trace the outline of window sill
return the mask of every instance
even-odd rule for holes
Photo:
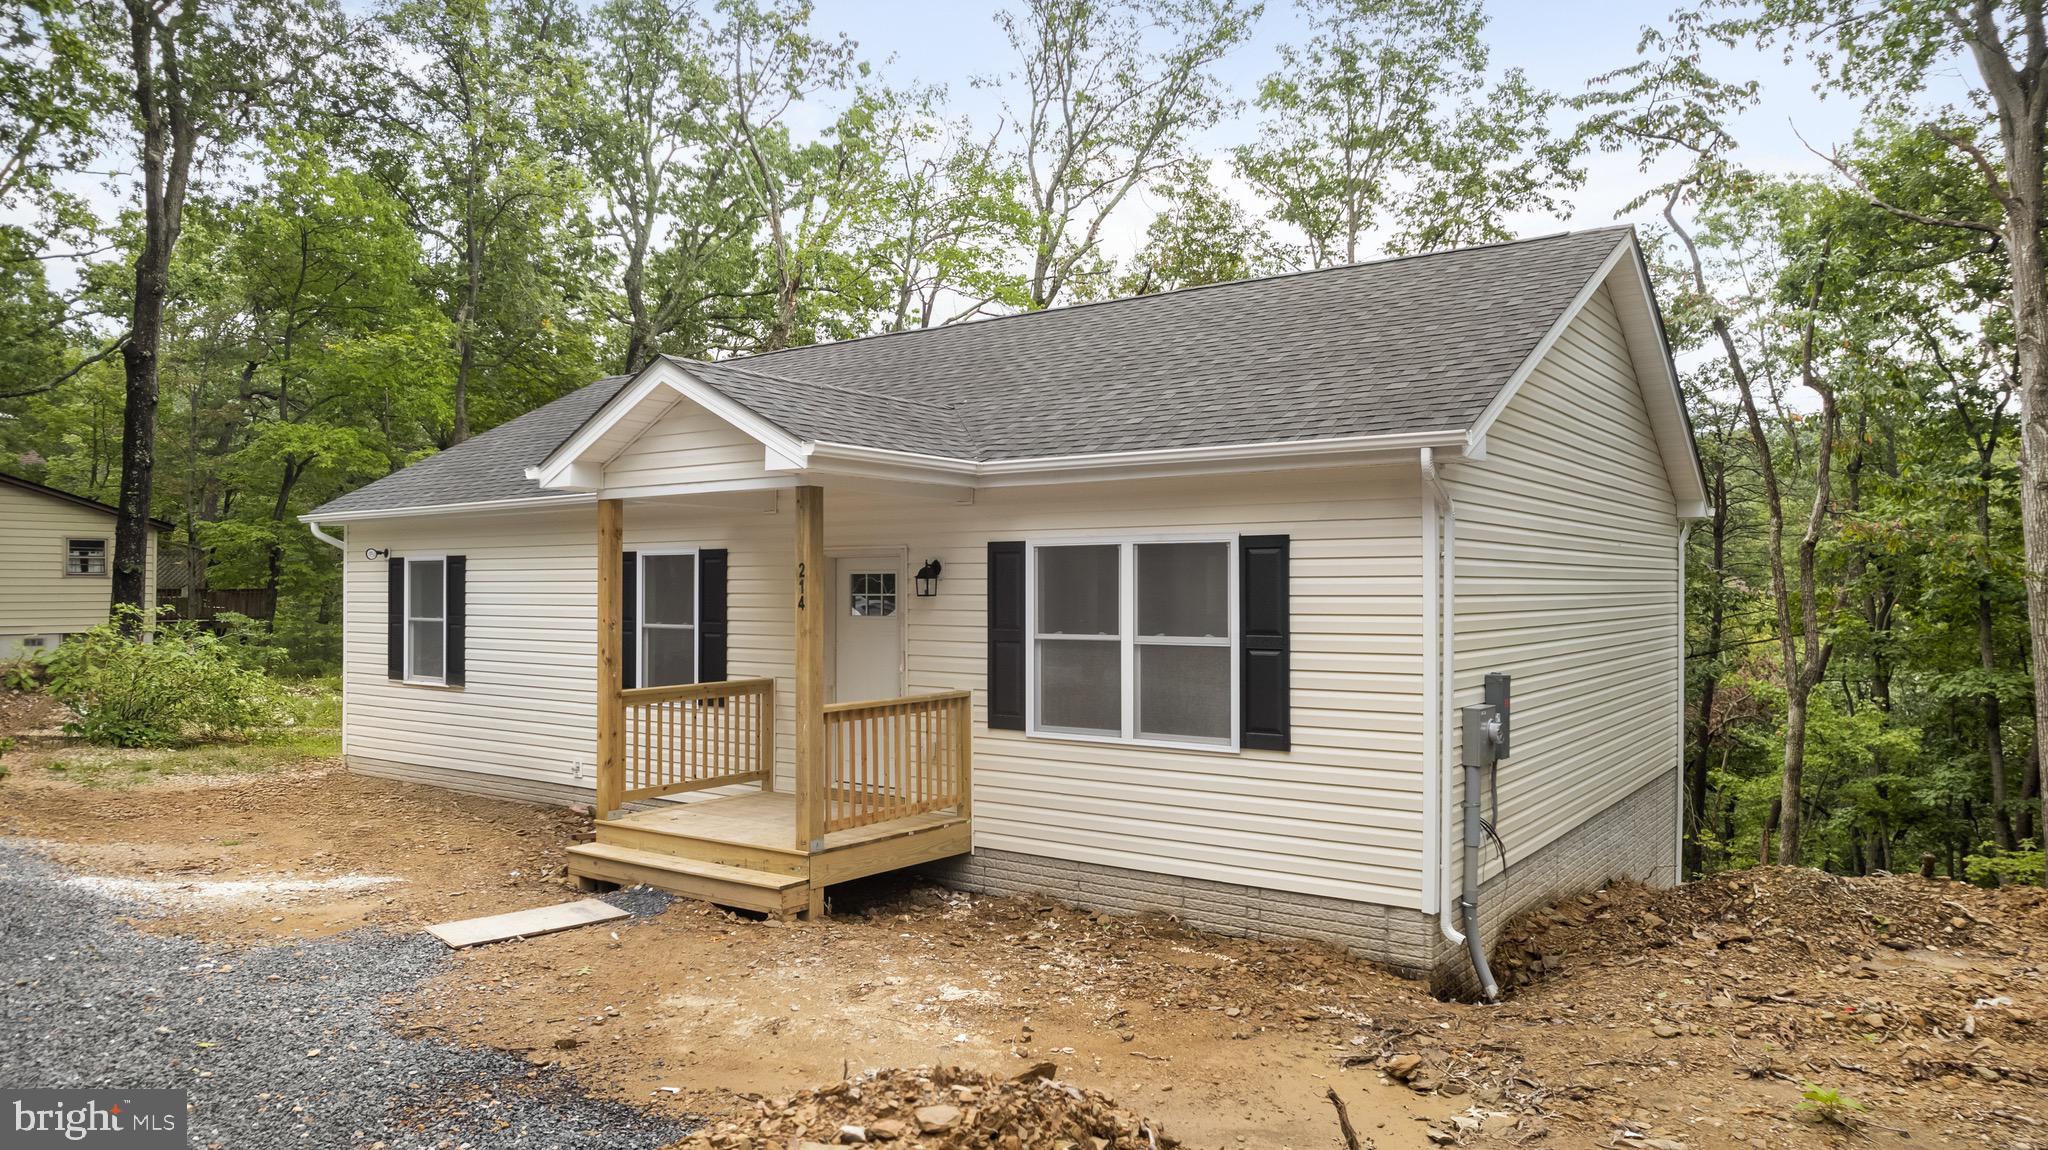
[[[1241,753],[1241,748],[1234,744],[1198,742],[1187,742],[1111,736],[1101,736],[1061,732],[1025,731],[1026,737],[1035,741],[1102,746],[1115,746],[1146,750],[1163,750],[1235,756]]]
[[[399,680],[386,680],[395,684],[410,687],[432,690],[459,692],[465,688],[463,684],[448,684],[442,681],[407,678]]]

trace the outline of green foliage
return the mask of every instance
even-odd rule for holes
[[[1818,1120],[1844,1127],[1851,1126],[1857,1117],[1868,1109],[1863,1103],[1842,1093],[1839,1089],[1806,1082],[1801,1089],[1801,1101],[1795,1109],[1813,1116]]]
[[[1357,261],[1377,231],[1392,230],[1394,251],[1423,251],[1510,238],[1506,220],[1512,212],[1560,210],[1559,194],[1582,178],[1573,166],[1576,144],[1553,136],[1547,124],[1557,98],[1532,86],[1520,69],[1511,69],[1489,86],[1485,12],[1477,0],[1297,0],[1296,6],[1314,32],[1304,44],[1281,47],[1281,68],[1263,81],[1255,101],[1264,114],[1258,141],[1235,149],[1236,170],[1271,202],[1270,217],[1301,233],[1305,243],[1297,262],[1313,268]]]
[[[28,692],[40,689],[48,672],[49,654],[33,653],[19,656],[4,663],[0,663],[0,688],[20,692]]]
[[[1984,853],[1973,853],[1964,858],[1968,880],[1980,885],[2026,885],[2037,886],[2043,884],[2044,852],[2023,841],[2017,850],[2001,853],[1997,852],[1994,844],[1983,844]]]
[[[66,731],[93,743],[122,747],[160,747],[190,739],[243,736],[284,723],[289,718],[276,684],[257,666],[267,652],[245,639],[222,637],[193,624],[174,623],[160,628],[148,638],[126,635],[122,625],[133,610],[124,608],[105,624],[64,641],[50,665],[50,692],[80,716]]]

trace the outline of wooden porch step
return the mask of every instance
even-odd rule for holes
[[[806,909],[810,882],[806,876],[773,873],[599,842],[573,845],[568,850],[571,875],[626,885],[642,883],[666,891],[718,904],[783,915]]]

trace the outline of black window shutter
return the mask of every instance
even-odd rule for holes
[[[627,551],[622,553],[621,612],[621,689],[633,689],[637,684],[637,611],[638,607],[637,578],[638,573],[637,552]]]
[[[698,572],[699,622],[698,681],[708,682],[728,680],[728,627],[727,582],[729,554],[727,549],[707,549],[699,552]]]
[[[1290,750],[1290,675],[1289,536],[1245,536],[1240,539],[1240,591],[1241,603],[1240,744],[1244,749]]]
[[[444,682],[451,687],[465,684],[466,666],[466,556],[450,554],[445,561],[445,647]]]
[[[406,632],[405,609],[405,560],[401,558],[388,558],[387,622],[387,672],[389,679],[400,680],[405,679],[405,642]]]
[[[1025,726],[1025,544],[1020,541],[988,543],[987,595],[987,726],[991,729],[1023,730]]]

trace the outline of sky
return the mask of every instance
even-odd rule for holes
[[[995,2],[933,4],[916,0],[817,0],[815,29],[847,32],[891,78],[946,84],[952,111],[969,115],[976,124],[992,123],[1001,110],[995,92],[970,86],[967,77],[1000,75],[1011,65],[1012,53],[993,16]],[[1643,25],[1663,25],[1673,6],[1663,0],[1491,0],[1487,38],[1495,68],[1521,67],[1535,84],[1566,95],[1584,91],[1589,77],[1632,63]],[[1764,90],[1761,105],[1735,124],[1743,164],[1761,171],[1822,173],[1827,167],[1799,138],[1821,149],[1849,142],[1859,109],[1838,94],[1824,99],[1813,91],[1813,71],[1804,61],[1787,66],[1776,52],[1725,51],[1707,62],[1715,74],[1726,80],[1757,79]],[[1572,197],[1573,211],[1567,218],[1529,217],[1510,220],[1518,235],[1532,235],[1617,222],[1616,212],[1655,180],[1639,173],[1633,156],[1600,155],[1587,158],[1587,185]],[[1221,62],[1219,72],[1227,90],[1248,96],[1277,65],[1276,45],[1307,39],[1293,0],[1269,0],[1251,38]],[[1202,151],[1218,158],[1257,135],[1258,111],[1249,109],[1195,141]],[[1155,205],[1142,201],[1113,220],[1105,245],[1113,256],[1136,251]],[[1933,85],[1939,95],[1953,99],[1968,86],[1952,72]]]

